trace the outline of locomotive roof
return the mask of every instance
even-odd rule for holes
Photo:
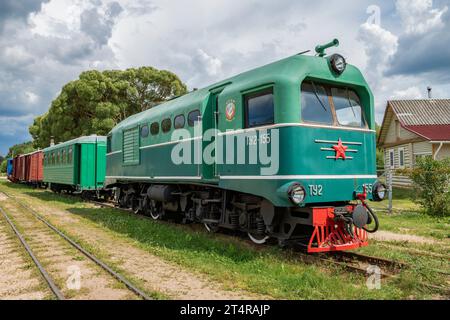
[[[62,143],[56,144],[53,146],[48,147],[42,150],[45,152],[51,151],[57,149],[71,145],[79,143],[90,143],[105,142],[106,144],[106,137],[104,136],[90,135],[92,136],[85,136],[73,139]]]
[[[130,127],[138,123],[148,122],[148,118],[161,118],[162,116],[175,115],[174,112],[179,112],[185,108],[190,108],[194,107],[203,110],[205,106],[205,101],[209,94],[217,89],[223,88],[223,92],[230,91],[243,91],[257,87],[263,84],[292,83],[306,77],[311,73],[323,75],[323,80],[331,81],[336,80],[336,76],[330,76],[330,71],[328,59],[323,57],[304,55],[298,54],[242,73],[201,89],[193,91],[184,95],[168,101],[127,118],[115,126],[111,132]],[[343,81],[360,85],[367,85],[359,69],[349,64],[348,64],[345,72],[339,76],[339,81]]]

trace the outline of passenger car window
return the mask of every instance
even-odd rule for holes
[[[360,101],[356,93],[352,90],[345,88],[338,88],[332,87],[331,91],[333,99],[333,103],[335,108],[337,120],[339,124],[344,126],[359,127],[359,128],[366,127]]]
[[[246,128],[261,126],[275,123],[274,122],[274,108],[273,89],[271,89],[262,91],[258,93],[245,96],[246,114]]]
[[[148,137],[149,133],[149,129],[148,125],[145,125],[141,127],[141,137],[144,138]]]
[[[159,132],[159,124],[158,122],[154,122],[151,124],[150,131],[152,135],[157,135]]]
[[[174,122],[174,128],[177,129],[183,128],[185,124],[185,119],[184,115],[179,115],[175,117]]]
[[[161,124],[162,132],[166,133],[170,131],[171,127],[171,121],[168,117],[167,119],[164,119]]]
[[[66,163],[66,151],[65,148],[62,152],[62,161],[61,161],[63,164]]]
[[[71,164],[72,162],[72,152],[73,154],[72,149],[72,147],[70,147],[68,153],[68,163]]]
[[[321,85],[310,82],[304,82],[301,87],[301,110],[302,120],[306,122],[310,122],[328,124],[333,124],[333,119],[332,110],[328,99],[328,95],[325,88]]]
[[[197,121],[198,122],[200,119],[200,117],[201,115],[199,110],[193,110],[195,111],[191,111],[188,115],[188,126],[193,127]]]
[[[110,153],[112,150],[111,140],[112,138],[113,137],[109,136],[107,138],[107,153]]]

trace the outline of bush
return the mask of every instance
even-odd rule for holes
[[[412,180],[417,197],[415,201],[421,205],[427,214],[435,216],[450,216],[450,159],[446,159],[441,161],[435,160],[430,157],[424,157],[417,160],[416,167],[409,172],[409,176]]]
[[[7,169],[7,161],[5,158],[2,162],[1,160],[0,167],[0,173],[6,173]]]

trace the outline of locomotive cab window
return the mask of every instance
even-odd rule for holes
[[[331,89],[336,115],[337,120],[340,125],[347,126],[363,128],[366,126],[365,123],[360,101],[358,96],[354,91],[347,88],[335,88],[331,88]]]
[[[301,117],[304,122],[317,123],[337,126],[363,128],[367,127],[364,115],[364,111],[359,97],[355,91],[350,88],[326,85],[311,81],[307,81],[301,84]]]
[[[333,119],[332,110],[328,99],[328,95],[324,86],[316,84],[313,82],[307,82],[302,84],[301,89],[301,112],[303,121],[308,122],[327,124],[333,124]]]
[[[274,103],[273,90],[271,87],[270,89],[250,94],[245,96],[245,103],[246,119],[245,124],[247,128],[258,127],[258,126],[269,125],[274,123]]]

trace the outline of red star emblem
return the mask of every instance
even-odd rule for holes
[[[346,159],[346,155],[345,152],[348,148],[348,147],[343,145],[341,139],[342,138],[339,138],[338,143],[338,145],[334,146],[333,145],[333,149],[337,152],[336,153],[335,159],[341,159],[339,158]]]

